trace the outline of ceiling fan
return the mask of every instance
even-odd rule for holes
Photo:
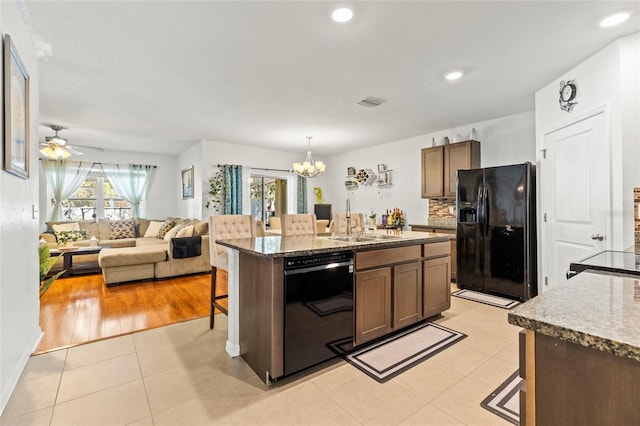
[[[65,159],[73,155],[82,155],[84,153],[67,144],[67,139],[63,138],[58,135],[58,132],[65,129],[64,127],[57,125],[48,125],[55,132],[54,136],[49,136],[45,137],[45,142],[39,144],[41,147],[40,152],[48,158],[57,159]],[[101,148],[95,148],[85,147],[88,148],[103,151]]]

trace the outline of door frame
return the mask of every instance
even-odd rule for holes
[[[604,121],[606,144],[604,151],[606,172],[608,179],[605,196],[607,202],[605,220],[605,230],[607,237],[604,249],[610,250],[613,245],[614,239],[614,226],[612,218],[613,207],[612,190],[612,153],[613,141],[611,125],[610,108],[608,104],[604,104],[580,115],[569,116],[567,120],[548,127],[543,131],[538,139],[539,143],[537,148],[538,162],[537,185],[538,219],[537,236],[540,243],[537,248],[538,268],[538,292],[542,293],[550,288],[545,282],[549,268],[546,259],[545,251],[548,246],[547,234],[548,230],[547,223],[544,219],[544,215],[551,203],[545,191],[548,183],[547,176],[546,161],[544,157],[546,149],[545,140],[551,134],[601,114]]]

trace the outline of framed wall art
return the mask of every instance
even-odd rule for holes
[[[4,67],[3,71],[4,83],[4,121],[5,125],[4,140],[4,170],[24,179],[29,179],[29,75],[9,35],[4,36],[3,50]]]
[[[181,176],[182,199],[194,198],[194,165],[189,168],[181,170]]]

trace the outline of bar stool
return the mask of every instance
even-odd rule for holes
[[[317,231],[316,214],[281,214],[282,232],[282,236],[317,235]]]
[[[332,220],[333,226],[330,231],[332,235],[347,235],[347,228],[346,213],[335,213]],[[362,234],[365,228],[364,217],[364,213],[351,213],[351,224],[352,228],[351,233],[355,235]]]
[[[220,239],[249,238],[255,237],[256,233],[253,215],[217,215],[209,217],[210,247],[210,260],[212,267],[211,282],[210,329],[214,328],[214,317],[216,308],[228,316],[228,310],[217,302],[218,300],[228,298],[228,294],[216,295],[216,277],[218,268],[228,272],[228,257],[226,248],[215,244],[215,240]]]

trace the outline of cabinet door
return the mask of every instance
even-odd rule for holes
[[[437,147],[427,148],[421,150],[421,193],[422,198],[437,197],[442,197],[444,192],[443,182],[444,172],[444,149],[442,145]]]
[[[454,238],[452,239],[451,240],[451,253],[450,257],[451,269],[451,279],[455,280],[456,279],[457,257],[456,247],[457,247],[456,239]]]
[[[480,144],[476,141],[467,141],[458,143],[446,145],[444,147],[444,186],[443,191],[445,197],[455,197],[456,191],[457,170],[464,169],[480,168]]]
[[[422,280],[421,261],[395,266],[393,270],[393,292],[394,296],[393,325],[395,329],[404,327],[419,321],[422,317]]]
[[[355,284],[355,329],[354,344],[357,345],[384,335],[392,330],[391,313],[391,267],[385,267],[356,273]]]
[[[439,314],[450,307],[450,293],[451,289],[450,268],[450,256],[423,260],[423,279],[424,283],[423,296],[423,317],[426,318]]]

